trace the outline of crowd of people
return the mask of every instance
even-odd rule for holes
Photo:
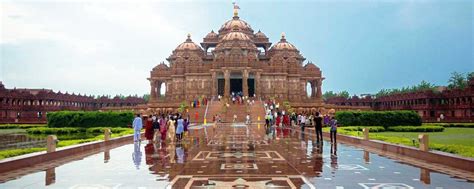
[[[134,131],[134,142],[140,142],[140,132],[143,127],[144,122],[145,138],[151,142],[157,142],[164,141],[168,139],[172,142],[181,142],[184,136],[188,132],[188,128],[190,124],[189,114],[185,119],[182,114],[177,113],[166,115],[165,114],[159,115],[143,116],[143,120],[140,114],[137,114],[132,124]]]
[[[264,103],[266,113],[265,118],[265,126],[267,129],[271,127],[300,127],[302,132],[304,132],[306,127],[315,127],[316,137],[317,142],[322,142],[322,126],[330,126],[330,134],[331,142],[336,142],[336,136],[338,123],[335,117],[327,115],[323,115],[318,112],[313,114],[309,113],[295,113],[287,114],[284,110],[280,110],[279,103],[275,103],[275,101],[268,101]]]

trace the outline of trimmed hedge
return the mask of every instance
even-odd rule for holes
[[[2,124],[1,126],[0,124],[0,129],[24,129],[33,128],[46,127],[46,124]]]
[[[431,126],[438,126],[454,128],[474,128],[474,123],[425,123],[422,125]]]
[[[42,127],[44,128],[31,128],[26,131],[30,134],[56,134],[60,135],[65,134],[89,133],[100,134],[104,133],[104,129],[109,127],[104,127],[84,128],[75,128],[71,127],[63,128],[46,128]],[[131,130],[131,128],[110,128],[112,133],[120,133],[126,131]]]
[[[389,127],[385,130],[387,131],[400,132],[442,132],[444,131],[444,127],[438,126],[396,126],[394,127]]]
[[[336,118],[340,125],[363,126],[382,126],[386,128],[393,126],[420,126],[422,123],[421,117],[417,113],[413,111],[337,111],[336,114]]]
[[[80,111],[60,111],[58,112],[54,112],[48,113],[47,117],[48,123],[48,127],[56,127],[54,128],[63,127],[85,127],[83,128],[92,127],[98,127],[108,125],[115,127],[126,127],[132,123],[133,119],[133,113],[129,111],[127,112],[110,112],[87,111],[88,112]]]
[[[381,126],[372,126],[368,127],[358,126],[348,126],[346,127],[341,127],[338,129],[342,129],[348,131],[363,131],[363,128],[368,128],[369,130],[369,132],[384,132],[385,130],[385,128]]]

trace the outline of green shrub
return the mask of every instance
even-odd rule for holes
[[[385,130],[387,131],[400,132],[442,132],[444,131],[444,127],[438,126],[395,126],[393,127],[389,127]]]
[[[86,129],[84,128],[31,128],[26,131],[30,134],[36,134],[34,135],[43,134],[59,134],[57,135],[64,134],[68,134],[81,133],[86,131]]]
[[[42,127],[46,127],[46,124],[2,124],[1,126],[0,124],[0,129],[24,129],[33,128]]]
[[[116,127],[125,127],[128,125],[130,125],[133,120],[133,113],[128,111],[129,112],[106,112],[90,111],[86,112],[82,111],[62,111],[58,112],[54,112],[48,113],[47,117],[48,123],[48,127],[85,127],[97,127],[106,125],[110,125]]]
[[[398,126],[402,125],[403,126],[408,125],[408,126],[412,125],[417,126],[421,125],[421,118],[416,112],[412,111],[340,111],[336,113],[336,118],[340,125],[363,126],[382,126],[386,128],[393,126]]]
[[[45,127],[41,128],[33,128],[27,129],[28,134],[40,135],[49,134],[66,135],[70,134],[87,133],[101,134],[104,133],[104,129],[109,127],[103,127],[83,128],[79,127],[53,128],[48,128]],[[113,133],[120,133],[126,131],[131,130],[131,128],[120,128],[110,127],[112,134]]]
[[[349,126],[345,127],[340,127],[340,129],[348,131],[363,131],[363,128],[368,128],[369,130],[369,132],[384,132],[385,130],[385,128],[381,126],[372,126],[368,127],[358,126]]]
[[[474,128],[474,123],[425,123],[422,125],[432,126],[436,126],[449,127],[454,128],[452,127],[459,128]]]

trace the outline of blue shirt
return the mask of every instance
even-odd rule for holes
[[[133,121],[133,128],[135,131],[139,131],[141,130],[143,126],[142,119],[140,117],[136,117]]]

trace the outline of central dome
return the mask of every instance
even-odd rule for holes
[[[248,23],[242,20],[237,16],[234,16],[233,19],[226,22],[222,25],[218,32],[222,35],[222,34],[226,34],[229,32],[237,30],[241,31],[247,34],[253,34],[254,31]]]
[[[232,31],[234,32],[231,32],[225,35],[225,36],[221,39],[225,41],[236,40],[251,40],[249,36],[248,35],[241,32],[236,31]]]

